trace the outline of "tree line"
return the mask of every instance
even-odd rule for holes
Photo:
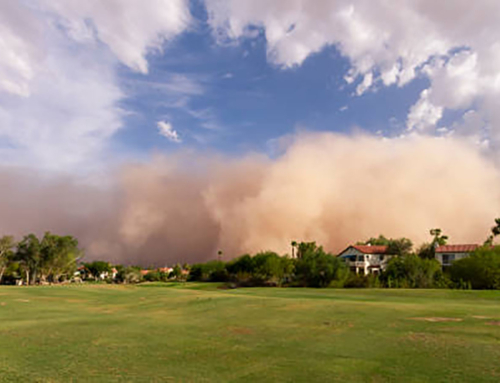
[[[27,234],[17,243],[12,236],[0,237],[0,284],[12,284],[21,282],[28,285],[80,280],[93,281],[106,281],[110,283],[139,283],[145,281],[191,281],[224,282],[228,286],[280,286],[325,287],[438,288],[500,289],[500,247],[492,245],[496,236],[500,235],[500,219],[496,219],[495,224],[484,244],[468,257],[454,261],[451,266],[443,270],[442,266],[435,258],[435,248],[447,244],[448,238],[439,228],[430,230],[431,240],[415,249],[411,240],[404,238],[391,239],[381,235],[356,243],[360,245],[386,245],[386,254],[390,256],[385,268],[377,275],[362,275],[352,272],[342,259],[328,252],[314,242],[291,241],[291,256],[270,251],[243,255],[228,261],[221,261],[222,251],[217,252],[217,259],[202,263],[149,270],[145,273],[141,266],[112,265],[104,261],[82,263],[83,251],[79,246],[77,239],[71,236],[60,236],[47,232],[40,239],[34,234]]]
[[[71,236],[61,236],[47,232],[40,238],[33,234],[29,234],[25,236],[18,242],[15,241],[13,236],[4,236],[0,238],[0,283],[13,283],[17,281],[23,281],[26,285],[31,285],[39,283],[56,283],[71,279],[77,267],[78,260],[83,256],[83,252],[79,247],[78,240]]]
[[[435,248],[447,244],[448,238],[439,228],[430,229],[431,240],[414,249],[412,241],[407,238],[388,238],[382,235],[356,243],[360,245],[386,246],[386,253],[390,258],[384,270],[377,274],[362,275],[352,272],[342,259],[328,252],[314,242],[291,242],[291,256],[278,254],[271,251],[262,252],[252,256],[247,254],[226,262],[218,260],[192,265],[189,279],[193,281],[203,281],[224,282],[231,286],[261,286],[348,287],[407,288],[449,288],[500,289],[500,246],[492,246],[494,238],[500,234],[500,219],[495,219],[495,225],[483,245],[466,258],[456,260],[445,271],[435,256]]]
[[[474,289],[500,289],[500,247],[482,247],[472,253],[470,257],[457,260],[445,271],[437,260],[429,257],[429,247],[422,247],[420,252],[409,251],[402,253],[393,253],[393,257],[388,261],[385,270],[376,275],[371,274],[365,275],[353,273],[342,259],[328,252],[314,242],[297,243],[296,257],[281,255],[271,251],[261,252],[252,256],[247,254],[226,262],[217,260],[192,265],[189,277],[189,281],[214,282],[223,282],[229,287],[274,286],[308,287],[379,288],[445,288]],[[399,239],[394,241],[402,243]]]

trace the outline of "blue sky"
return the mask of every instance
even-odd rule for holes
[[[121,150],[144,151],[175,151],[180,144],[159,136],[156,124],[159,120],[168,121],[179,134],[183,145],[204,149],[215,149],[229,154],[252,150],[267,151],[269,140],[300,130],[314,130],[348,133],[355,129],[362,129],[375,134],[390,136],[400,134],[410,108],[418,99],[421,91],[429,85],[425,77],[416,78],[404,86],[381,87],[357,96],[355,92],[357,82],[348,85],[344,79],[350,67],[349,60],[342,56],[334,45],[310,56],[300,65],[285,69],[268,61],[266,54],[266,41],[261,31],[259,37],[236,44],[217,45],[206,22],[206,14],[201,13],[197,29],[184,33],[169,44],[162,54],[154,54],[149,57],[149,74],[138,74],[125,67],[120,70],[120,80],[128,96],[122,103],[123,108],[134,113],[126,117],[124,128],[115,135],[116,144]],[[182,77],[184,82],[178,84],[180,89],[162,88],[165,84],[173,83],[172,77]],[[182,89],[183,85],[200,87],[192,90]]]

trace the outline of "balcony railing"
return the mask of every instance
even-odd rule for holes
[[[382,267],[386,265],[386,262],[381,261],[383,262],[377,261],[378,262],[360,261],[348,261],[347,264],[349,267],[364,268],[372,266],[373,267]]]

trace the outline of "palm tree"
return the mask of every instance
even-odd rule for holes
[[[220,261],[223,254],[222,250],[218,250],[218,261]]]
[[[495,221],[495,227],[494,225],[491,229],[491,233],[492,233],[487,239],[484,244],[488,246],[494,245],[493,244],[494,238],[499,235],[500,235],[500,218],[496,218]]]
[[[444,235],[441,235],[442,231],[441,229],[437,228],[436,229],[432,229],[430,230],[430,234],[434,237],[432,243],[433,247],[441,246],[446,244],[448,239],[448,236]]]
[[[296,257],[295,256],[295,250],[298,244],[297,243],[294,239],[291,243],[292,249],[292,258]]]

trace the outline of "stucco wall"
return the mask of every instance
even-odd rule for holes
[[[447,252],[445,253],[437,253],[436,252],[435,257],[442,265],[443,263],[443,255],[447,254],[445,255],[455,256],[455,259],[453,260],[456,260],[468,257],[471,254],[469,253],[462,253],[464,252],[457,253],[451,252]]]

